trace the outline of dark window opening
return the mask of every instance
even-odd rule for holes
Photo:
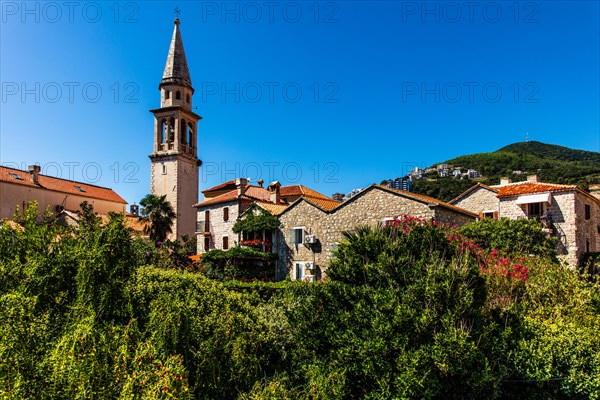
[[[227,222],[229,219],[229,208],[227,207],[226,206],[223,210],[223,221]]]
[[[210,239],[209,237],[205,237],[204,242],[204,250],[207,251],[209,250],[210,244]]]
[[[587,204],[585,204],[584,211],[585,216],[585,220],[589,220],[591,217],[591,206]]]
[[[543,203],[532,203],[527,205],[528,213],[528,218],[532,219],[534,218],[538,218],[542,216],[543,208]]]
[[[186,102],[189,103],[190,103],[190,96],[188,93],[186,96]]]
[[[180,100],[181,99],[181,95],[180,91],[176,91],[176,100]]]
[[[205,232],[209,232],[210,230],[210,212],[211,211],[207,210],[205,212]]]
[[[225,236],[223,238],[223,250],[227,250],[229,246],[228,245],[228,238],[229,237]]]
[[[170,92],[169,90],[165,90],[165,98],[167,101],[170,97]]]

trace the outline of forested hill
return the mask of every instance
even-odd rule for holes
[[[413,192],[429,195],[447,201],[455,197],[471,185],[480,182],[487,184],[498,184],[500,177],[505,176],[511,177],[513,182],[525,180],[528,174],[537,174],[545,182],[568,184],[576,184],[583,188],[593,183],[600,183],[600,153],[596,152],[572,149],[567,147],[532,141],[511,144],[493,152],[464,155],[444,162],[464,172],[469,169],[475,169],[483,176],[475,181],[452,178],[439,178],[436,173],[426,174],[423,179],[415,181]]]
[[[529,174],[538,174],[543,181],[568,184],[577,184],[585,187],[587,184],[600,182],[600,153],[588,151],[571,149],[566,147],[533,141],[512,144],[491,153],[482,153],[463,156],[446,161],[447,163],[463,169],[477,169],[489,183],[498,183],[500,176],[512,176],[514,180],[521,180],[519,176],[514,174],[513,171],[522,171],[524,175]]]

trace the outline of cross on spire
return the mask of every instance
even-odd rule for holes
[[[176,8],[174,10],[175,17],[178,19],[179,15],[181,11],[177,5]]]

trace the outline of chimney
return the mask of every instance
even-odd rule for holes
[[[41,167],[38,165],[31,165],[27,167],[30,174],[31,181],[35,184],[38,185],[39,183],[39,174],[41,170]]]
[[[280,183],[277,181],[275,181],[270,184],[268,189],[271,192],[270,197],[270,201],[275,204],[279,204],[280,202]]]
[[[247,179],[245,178],[237,178],[235,182],[237,189],[237,195],[240,196],[244,194],[246,189],[247,183]]]
[[[538,175],[528,175],[527,177],[527,181],[530,182],[536,183],[540,183],[541,181]]]
[[[264,182],[264,180],[260,179],[257,181],[257,182],[260,188],[261,187],[262,189]]]
[[[501,177],[500,180],[500,185],[506,185],[512,183],[512,181],[510,177]]]

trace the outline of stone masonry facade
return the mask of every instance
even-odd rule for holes
[[[204,206],[198,210],[198,232],[197,253],[202,254],[206,252],[205,245],[205,238],[208,238],[209,250],[216,249],[224,250],[224,238],[227,238],[228,249],[237,245],[238,239],[238,235],[233,233],[233,227],[239,215],[239,202],[237,199],[230,202]],[[208,225],[209,230],[205,231],[205,223],[207,212],[209,221]],[[228,213],[228,218],[225,218],[225,213]]]
[[[542,214],[547,216],[549,222],[554,226],[553,233],[557,240],[557,250],[561,257],[570,264],[576,263],[576,258],[574,254],[575,225],[574,204],[574,192],[560,192],[552,194],[552,200],[550,204],[543,204]],[[526,207],[516,204],[517,196],[513,197],[501,198],[499,205],[499,217],[504,218],[514,219],[527,218]]]
[[[498,205],[499,201],[497,197],[497,192],[488,188],[483,186],[479,186],[464,196],[452,201],[451,204],[455,205],[477,214],[484,212],[493,212],[498,211]]]
[[[562,259],[572,266],[576,266],[585,252],[600,251],[600,203],[595,199],[574,190],[574,191],[552,193],[550,204],[544,204],[543,214],[547,216],[548,221],[557,240],[557,249]],[[526,208],[516,204],[517,196],[500,199],[500,216],[512,219],[527,218]],[[590,216],[586,219],[585,211],[586,205],[589,206]]]
[[[331,211],[325,211],[305,200],[297,202],[280,216],[281,228],[281,233],[277,246],[280,263],[280,268],[286,269],[292,279],[298,279],[296,265],[300,264],[299,270],[303,269],[302,265],[307,262],[314,263],[317,267],[314,271],[304,270],[302,274],[314,274],[318,276],[325,273],[331,259],[336,246],[343,238],[342,232],[351,230],[361,225],[368,225],[373,226],[387,219],[405,214],[424,219],[433,219],[439,222],[454,225],[460,225],[477,220],[475,215],[465,211],[430,203],[424,200],[419,200],[383,189],[377,186],[372,186],[356,197]],[[306,235],[314,235],[318,241],[314,246],[293,243],[293,228],[302,228]]]

